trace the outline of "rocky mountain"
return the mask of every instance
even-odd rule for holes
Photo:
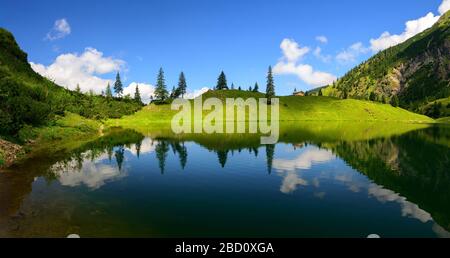
[[[450,91],[450,11],[442,16],[438,22],[429,29],[411,38],[403,43],[380,52],[358,66],[354,68],[333,84],[322,90],[323,95],[347,98],[367,99],[386,103],[390,102],[394,105],[399,105],[410,110],[436,117],[450,116],[450,107],[449,103]]]

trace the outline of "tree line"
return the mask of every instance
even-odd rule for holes
[[[157,76],[157,80],[154,95],[150,97],[152,103],[159,104],[164,104],[171,100],[178,98],[183,98],[187,92],[187,84],[184,72],[181,72],[179,76],[177,87],[173,86],[173,87],[169,94],[167,87],[163,68],[160,68]],[[272,70],[270,65],[267,73],[266,96],[268,99],[268,103],[270,103],[270,98],[275,97],[275,88]],[[229,90],[229,89],[225,73],[222,71],[219,76],[214,90]],[[117,72],[116,79],[113,88],[117,99],[123,97],[123,85],[121,81],[119,72]],[[101,94],[107,98],[107,99],[114,98],[111,87],[108,83],[106,90]],[[136,85],[134,97],[133,99],[138,103],[142,104],[142,100],[138,85]],[[259,92],[259,86],[257,81],[253,87],[249,87],[248,91],[253,92]],[[231,90],[236,90],[234,85],[232,82]],[[132,99],[129,95],[123,98]],[[241,91],[243,89],[239,86],[237,90]]]

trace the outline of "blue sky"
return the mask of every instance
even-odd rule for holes
[[[440,15],[438,9],[441,4],[448,6],[450,1],[436,0],[388,0],[366,1],[349,0],[337,1],[227,1],[223,0],[207,1],[194,0],[188,1],[85,1],[58,1],[0,0],[0,25],[13,33],[20,45],[29,55],[29,61],[34,63],[37,70],[47,74],[61,84],[73,84],[78,76],[83,88],[103,88],[107,85],[89,85],[114,79],[114,70],[120,68],[125,86],[135,81],[144,85],[155,84],[157,70],[162,66],[165,70],[168,87],[176,85],[180,70],[185,72],[190,92],[206,87],[213,87],[221,70],[225,71],[228,81],[246,88],[257,81],[263,88],[268,65],[276,66],[276,94],[290,94],[294,88],[307,90],[342,75],[348,70],[380,49],[386,44],[395,44],[389,36],[382,39],[378,48],[371,43],[370,39],[378,39],[385,30],[405,39],[423,28],[413,28],[405,31],[405,22],[425,17],[418,22],[428,28]],[[70,71],[68,75],[76,78],[65,78],[59,68],[64,67],[63,59],[56,62],[57,56],[71,54],[65,58],[67,63],[76,63],[79,71]],[[284,39],[285,53],[280,47]],[[324,36],[321,43],[317,36]],[[50,65],[57,63],[50,69]]]

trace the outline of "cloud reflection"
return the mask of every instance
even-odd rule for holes
[[[315,164],[320,163],[324,163],[335,159],[335,157],[330,150],[326,150],[320,149],[316,147],[309,147],[294,159],[290,160],[284,159],[274,159],[273,166],[279,173],[283,174],[283,181],[280,190],[283,193],[288,194],[294,192],[298,186],[305,186],[309,185],[309,182],[302,178],[298,170],[306,170],[310,169]],[[312,184],[317,187],[319,186],[319,182],[317,178],[313,180]]]
[[[84,185],[94,190],[99,188],[109,181],[117,180],[126,176],[124,171],[121,172],[118,167],[112,164],[106,164],[105,161],[109,160],[108,155],[104,154],[94,160],[84,159],[81,160],[73,159],[68,162],[60,162],[53,165],[51,169],[58,179],[61,185],[73,187],[77,186]]]

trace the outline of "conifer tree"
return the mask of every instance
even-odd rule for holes
[[[183,98],[186,93],[187,89],[187,85],[184,73],[182,72],[181,71],[179,78],[178,87],[176,91],[176,95],[175,98],[177,98],[181,96]]]
[[[157,79],[157,82],[155,92],[155,98],[160,101],[165,101],[168,97],[168,91],[167,91],[165,83],[164,72],[162,68],[160,68]]]
[[[257,82],[256,82],[254,87],[253,90],[254,92],[258,92],[259,90],[259,86]]]
[[[109,83],[108,82],[106,89],[105,95],[107,99],[111,99],[113,97],[111,88]]]
[[[136,84],[134,99],[137,103],[142,104],[142,101],[140,93],[138,84]]]
[[[218,78],[216,89],[217,90],[224,90],[228,89],[227,80],[226,81],[226,76],[223,71],[222,71]]]
[[[81,89],[78,83],[75,90],[77,93],[81,93]]]
[[[272,68],[273,67],[269,66],[267,77],[267,83],[266,92],[267,104],[270,105],[271,103],[271,98],[275,96],[275,88],[272,71]]]
[[[115,84],[114,82],[114,90],[117,96],[120,97],[122,96],[123,92],[123,86],[121,81],[119,72],[117,72]]]

